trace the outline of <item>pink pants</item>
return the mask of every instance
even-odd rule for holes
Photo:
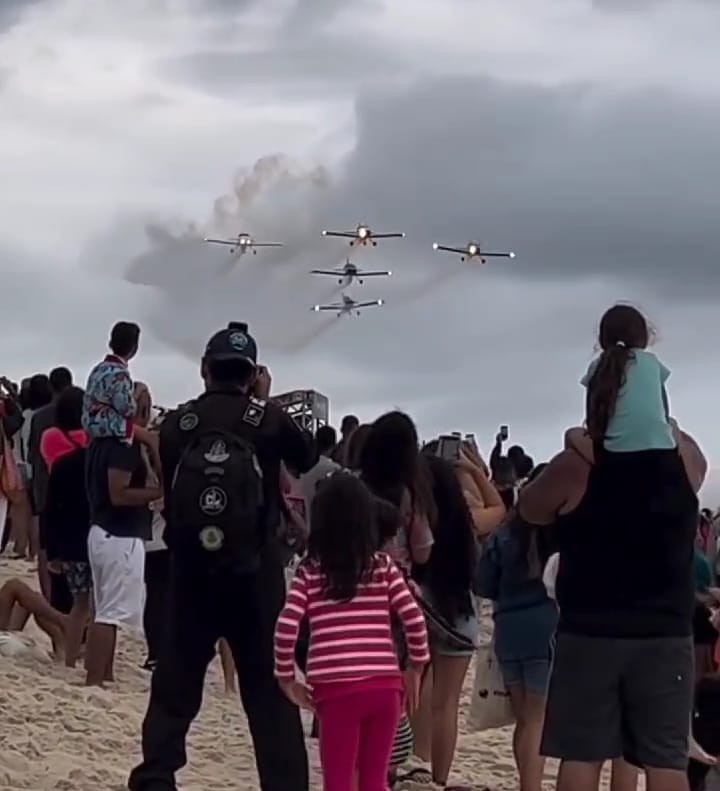
[[[357,787],[363,791],[386,791],[390,757],[401,713],[402,693],[395,689],[380,689],[356,692],[349,685],[347,694],[334,695],[327,700],[318,702],[319,738],[320,758],[324,782],[324,791],[354,791],[356,775],[358,779]]]

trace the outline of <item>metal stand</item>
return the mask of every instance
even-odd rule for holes
[[[302,430],[309,431],[314,435],[318,428],[327,424],[329,419],[329,401],[326,396],[313,390],[296,390],[274,396],[272,400],[282,408],[295,422]]]

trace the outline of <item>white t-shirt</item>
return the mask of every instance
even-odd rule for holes
[[[310,522],[310,512],[312,501],[314,497],[319,483],[330,475],[341,469],[340,465],[327,456],[321,455],[316,465],[300,477],[300,484],[305,504],[306,519],[308,527]]]

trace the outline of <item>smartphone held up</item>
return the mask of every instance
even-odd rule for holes
[[[445,460],[454,462],[459,460],[462,446],[462,435],[458,433],[454,433],[449,435],[442,435],[438,438],[437,455]]]

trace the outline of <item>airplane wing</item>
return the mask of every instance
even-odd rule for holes
[[[238,240],[217,239],[211,238],[205,238],[203,242],[209,243],[225,245],[232,246],[239,246]]]
[[[461,254],[468,254],[467,248],[452,247],[448,246],[441,245],[437,245],[435,248],[436,250],[456,253]]]
[[[478,254],[482,257],[499,257],[514,258],[516,254],[509,252],[505,253],[501,252],[485,252],[483,251]]]
[[[254,242],[253,241],[252,246],[257,247],[281,247],[284,245],[281,243],[260,243]]]
[[[383,304],[382,300],[373,300],[375,301],[362,302],[354,303],[353,309],[362,308],[368,307],[379,306]]]
[[[388,271],[368,271],[358,270],[357,275],[361,277],[384,276],[390,276],[392,272]]]
[[[406,234],[401,232],[391,233],[374,233],[373,231],[372,236],[374,238],[404,238]]]
[[[319,305],[314,307],[313,310],[317,312],[322,311],[337,311],[342,310],[345,306],[337,304],[339,305]]]
[[[336,276],[340,276],[346,274],[343,270],[339,269],[335,270],[321,270],[315,269],[317,270],[311,270],[310,274],[325,275]]]
[[[323,231],[322,234],[324,236],[335,237],[354,238],[358,235],[356,231],[349,231],[345,232],[335,231]]]

